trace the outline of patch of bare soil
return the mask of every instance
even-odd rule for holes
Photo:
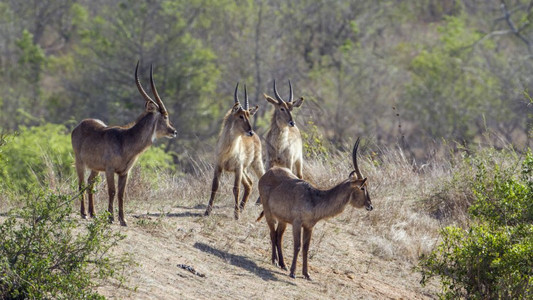
[[[348,207],[344,213],[333,219],[319,222],[315,228],[310,248],[310,274],[313,281],[307,281],[301,274],[301,252],[298,260],[297,279],[289,278],[288,272],[270,264],[270,241],[266,221],[254,222],[262,208],[250,203],[238,221],[234,221],[231,194],[219,196],[211,216],[203,217],[206,199],[192,199],[184,204],[175,204],[153,211],[130,202],[128,215],[129,227],[113,226],[115,230],[122,232],[128,236],[115,251],[131,253],[138,264],[127,271],[128,279],[127,288],[110,285],[99,288],[99,292],[110,298],[149,299],[425,299],[436,298],[436,287],[420,287],[420,275],[413,271],[413,263],[399,255],[380,256],[371,242],[377,231],[371,229],[373,221],[368,215],[373,213]],[[292,229],[287,229],[284,241],[284,255],[289,267],[292,260]],[[379,200],[374,200],[374,206],[379,210]]]

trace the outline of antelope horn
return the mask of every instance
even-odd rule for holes
[[[135,73],[135,79],[136,85],[140,93],[147,102],[151,102],[157,106],[158,106],[156,102],[150,98],[150,97],[145,91],[142,86],[138,77],[138,73],[139,61],[138,61],[136,66]]]
[[[237,83],[234,94],[234,102],[236,103],[240,103],[239,99],[238,98],[238,89],[239,83]]]
[[[150,80],[151,88],[155,98],[156,102],[158,105],[160,109],[160,113],[164,115],[168,115],[168,113],[157,91],[155,84],[153,80],[153,65],[151,65],[150,70]]]
[[[245,101],[245,105],[244,109],[247,110],[249,109],[249,102],[248,98],[247,93],[246,85],[244,85]]]
[[[273,83],[273,87],[276,99],[281,102],[283,102],[281,103],[285,102],[281,97],[278,92],[276,86],[276,80],[274,79]]]
[[[293,98],[293,93],[292,86],[290,80],[287,82],[289,82],[290,92],[290,97],[288,101],[288,102],[292,102]]]
[[[359,136],[355,143],[352,154],[353,163],[355,171],[354,169],[354,171],[358,178],[359,179],[363,179],[363,177],[359,169],[357,162],[357,152],[360,140],[360,138]]]

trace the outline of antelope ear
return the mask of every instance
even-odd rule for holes
[[[145,110],[149,112],[158,111],[159,111],[159,106],[157,106],[157,104],[152,101],[146,101],[145,106]]]
[[[293,102],[293,106],[296,107],[300,107],[302,104],[304,100],[303,96],[302,98],[301,96],[299,99]]]
[[[249,110],[249,114],[252,116],[258,111],[259,107],[259,106],[256,105],[256,106],[250,109]]]
[[[273,104],[278,105],[280,104],[279,101],[271,97],[266,94],[264,94],[265,99],[269,102]]]

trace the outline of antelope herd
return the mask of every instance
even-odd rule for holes
[[[289,80],[289,96],[286,101],[278,94],[275,79],[273,85],[274,98],[264,94],[265,99],[274,106],[269,132],[264,141],[267,151],[267,173],[263,168],[262,144],[258,135],[253,132],[251,117],[259,110],[258,106],[250,108],[247,91],[244,84],[244,104],[238,99],[239,83],[235,88],[233,105],[223,119],[216,146],[216,158],[210,198],[204,214],[208,216],[212,212],[214,200],[219,187],[220,178],[224,171],[234,173],[233,193],[234,197],[234,218],[239,219],[240,211],[244,209],[252,190],[253,182],[248,172],[250,167],[258,179],[259,197],[258,202],[264,208],[257,220],[264,216],[269,227],[272,251],[272,263],[286,270],[282,252],[282,240],[287,224],[291,224],[293,229],[294,248],[290,276],[294,279],[297,260],[302,241],[303,228],[303,276],[310,280],[308,269],[308,253],[313,227],[317,222],[340,214],[348,204],[358,208],[364,207],[370,212],[373,208],[367,188],[367,178],[362,176],[357,163],[358,138],[353,148],[352,157],[354,169],[345,180],[328,190],[318,189],[303,179],[302,139],[292,114],[293,109],[301,106],[304,100],[302,96],[294,102],[292,86]],[[125,191],[129,172],[139,156],[159,137],[175,138],[178,133],[169,120],[168,112],[157,91],[153,78],[153,67],[150,68],[150,84],[154,100],[145,92],[138,77],[139,61],[135,69],[135,82],[138,90],[145,101],[145,110],[132,124],[121,126],[108,126],[98,119],[85,119],[74,128],[71,135],[72,145],[74,152],[81,206],[80,211],[82,218],[86,218],[84,190],[88,192],[88,213],[91,218],[95,217],[94,202],[94,186],[99,172],[105,172],[109,195],[108,209],[110,222],[114,222],[113,205],[115,194],[115,174],[118,174],[118,201],[120,225],[127,226],[123,210]],[[241,183],[244,189],[240,205],[239,198]],[[85,185],[86,168],[91,171]]]

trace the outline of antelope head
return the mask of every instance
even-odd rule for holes
[[[349,175],[349,180],[351,185],[352,191],[350,197],[350,204],[356,208],[360,208],[365,207],[367,211],[373,210],[373,208],[367,187],[367,178],[363,177],[358,167],[357,160],[357,151],[360,140],[360,138],[358,138],[354,146],[352,154],[354,169]]]
[[[156,88],[155,84],[153,80],[153,66],[151,66],[150,71],[150,82],[152,91],[154,95],[155,101],[146,93],[142,86],[138,77],[138,71],[139,63],[138,61],[135,71],[135,79],[138,90],[145,100],[145,112],[143,115],[151,113],[155,114],[156,120],[156,124],[154,134],[154,139],[164,137],[169,138],[173,138],[177,136],[177,132],[176,130],[169,120],[168,112],[159,95]]]
[[[251,125],[250,119],[257,111],[259,107],[257,106],[249,109],[249,103],[247,94],[246,85],[244,87],[245,101],[243,107],[241,104],[238,97],[238,88],[239,84],[238,82],[235,89],[234,98],[234,105],[232,109],[231,114],[232,118],[228,119],[233,123],[232,127],[243,132],[248,136],[253,136],[254,132]]]
[[[303,97],[300,98],[293,103],[293,95],[292,86],[290,80],[289,81],[290,95],[288,101],[283,100],[283,99],[279,94],[276,87],[276,82],[274,79],[273,88],[276,99],[273,98],[265,94],[264,95],[267,101],[274,105],[275,109],[273,117],[277,125],[282,128],[287,126],[294,127],[295,125],[291,112],[294,107],[300,107],[304,100]]]

